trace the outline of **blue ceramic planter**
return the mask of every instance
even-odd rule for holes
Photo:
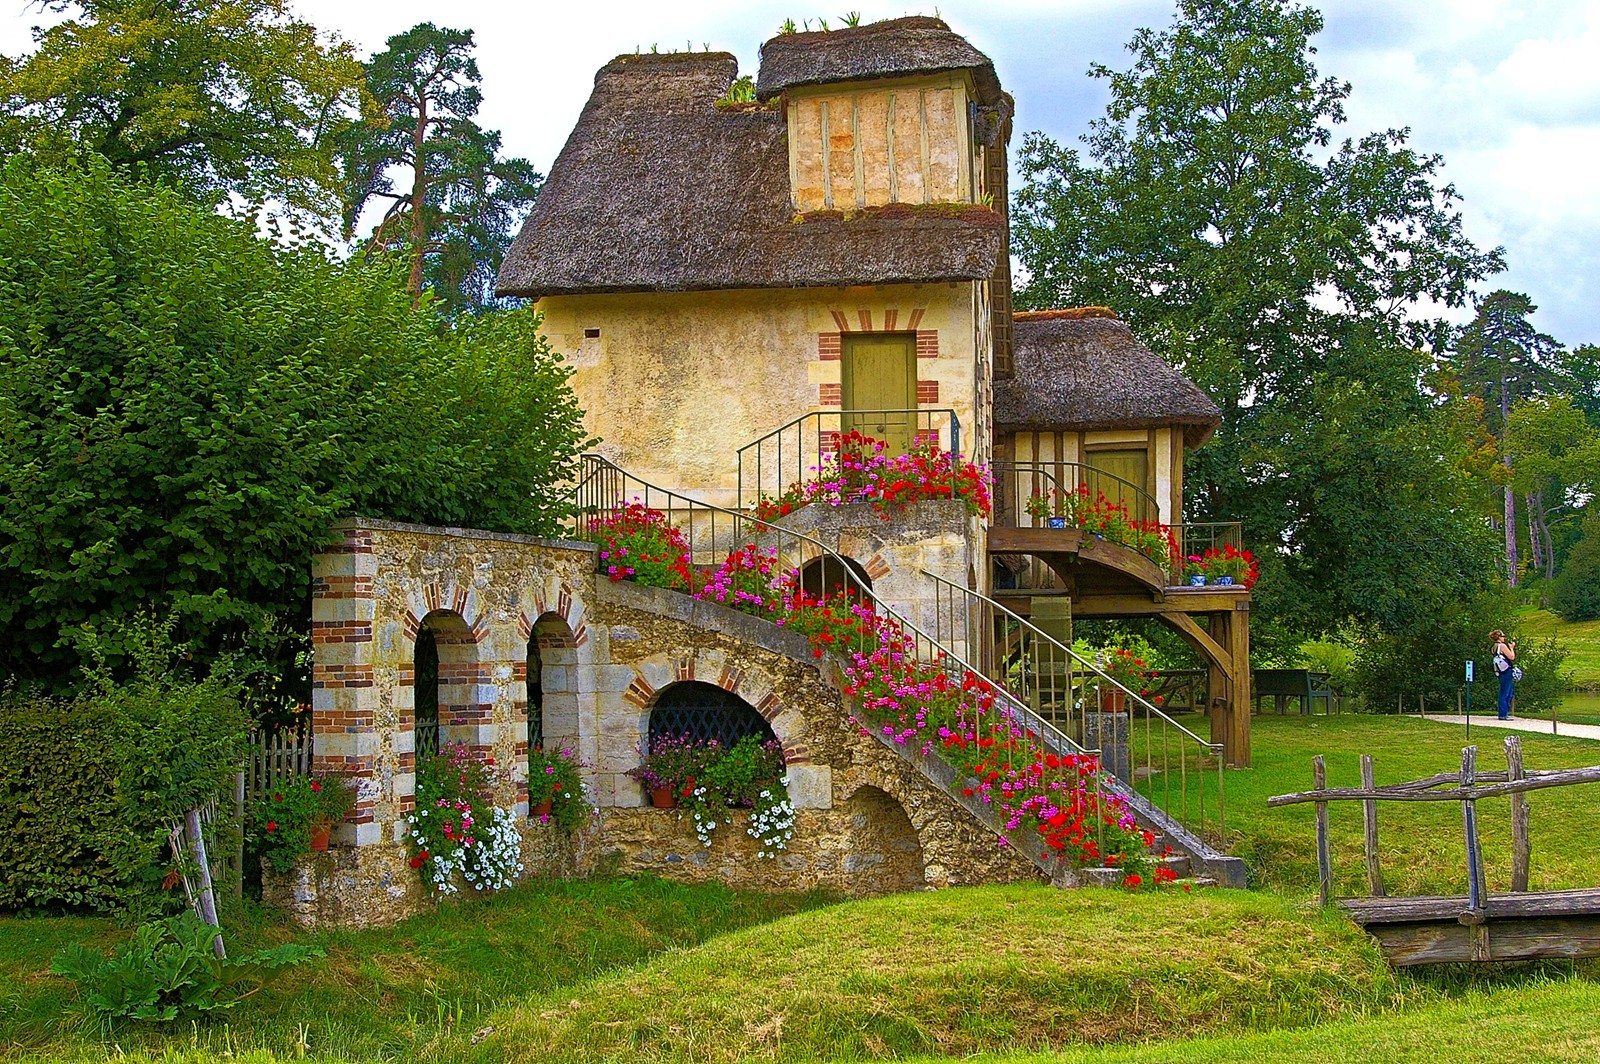
[[[1202,573],[1195,573],[1188,576],[1188,582],[1190,586],[1204,586],[1206,582],[1206,576]]]
[[[1052,516],[1047,518],[1048,527],[1052,529],[1063,529],[1067,527],[1067,522],[1065,516]]]

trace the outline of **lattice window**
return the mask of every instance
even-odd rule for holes
[[[763,742],[775,740],[775,736],[770,726],[753,707],[736,695],[712,684],[696,681],[684,681],[669,686],[658,695],[650,715],[649,735],[652,742],[661,737],[686,736],[697,742],[715,740],[729,749],[744,737],[753,735]]]
[[[415,759],[418,764],[436,755],[439,751],[438,655],[435,637],[431,628],[425,626],[418,630],[415,649],[414,688],[414,739]]]
[[[543,701],[542,680],[542,664],[537,647],[537,639],[530,639],[527,661],[527,703],[526,708],[528,749],[530,753],[542,748],[544,739],[542,705]]]

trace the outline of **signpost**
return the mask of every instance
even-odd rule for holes
[[[1471,712],[1471,694],[1474,678],[1475,664],[1472,659],[1466,659],[1465,667],[1466,695],[1465,699],[1466,735],[1470,740]]]

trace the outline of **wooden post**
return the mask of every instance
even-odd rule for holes
[[[1529,804],[1525,791],[1511,795],[1512,825],[1512,849],[1513,863],[1510,889],[1515,892],[1524,892],[1528,889],[1531,848],[1529,833]],[[1525,774],[1519,736],[1508,735],[1504,742],[1508,768],[1508,781],[1524,780]]]
[[[1328,809],[1327,801],[1316,801],[1316,837],[1319,880],[1319,892],[1321,905],[1325,907],[1332,903],[1332,880]],[[1316,755],[1313,759],[1313,774],[1314,790],[1321,791],[1326,789],[1326,770],[1323,755]]]
[[[1385,897],[1386,893],[1379,862],[1376,801],[1369,799],[1363,802],[1365,841],[1365,852],[1370,893],[1374,897]],[[1370,754],[1362,754],[1361,759],[1362,788],[1371,791],[1374,787],[1373,759]]]
[[[191,808],[185,815],[185,824],[189,838],[192,856],[197,863],[200,886],[197,898],[200,918],[214,928],[219,926],[212,881],[199,809]],[[217,957],[226,958],[222,937],[219,933],[213,940],[213,950]]]
[[[1468,890],[1469,912],[1482,913],[1486,907],[1486,889],[1481,844],[1477,828],[1475,813],[1475,800],[1465,797],[1462,801],[1468,877]],[[1476,745],[1463,748],[1460,773],[1460,785],[1464,790],[1476,785]]]

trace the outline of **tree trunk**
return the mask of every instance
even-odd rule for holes
[[[1523,497],[1525,517],[1529,532],[1530,568],[1541,571],[1545,569],[1545,559],[1548,553],[1548,545],[1541,536],[1539,522],[1540,507],[1536,505],[1536,493],[1529,493]]]
[[[1512,456],[1507,452],[1502,455],[1503,464],[1508,473],[1508,482],[1504,489],[1504,524],[1506,539],[1506,560],[1508,585],[1514,588],[1518,583],[1518,558],[1515,493],[1509,482],[1509,476],[1512,466]],[[1506,435],[1509,422],[1510,398],[1507,379],[1503,372],[1500,384],[1500,401],[1502,417],[1501,428],[1502,443]]]
[[[416,301],[420,301],[423,285],[424,256],[427,239],[425,210],[427,181],[424,152],[428,119],[427,94],[418,92],[418,117],[413,133],[413,187],[411,197],[411,226],[412,256],[408,287]]]

